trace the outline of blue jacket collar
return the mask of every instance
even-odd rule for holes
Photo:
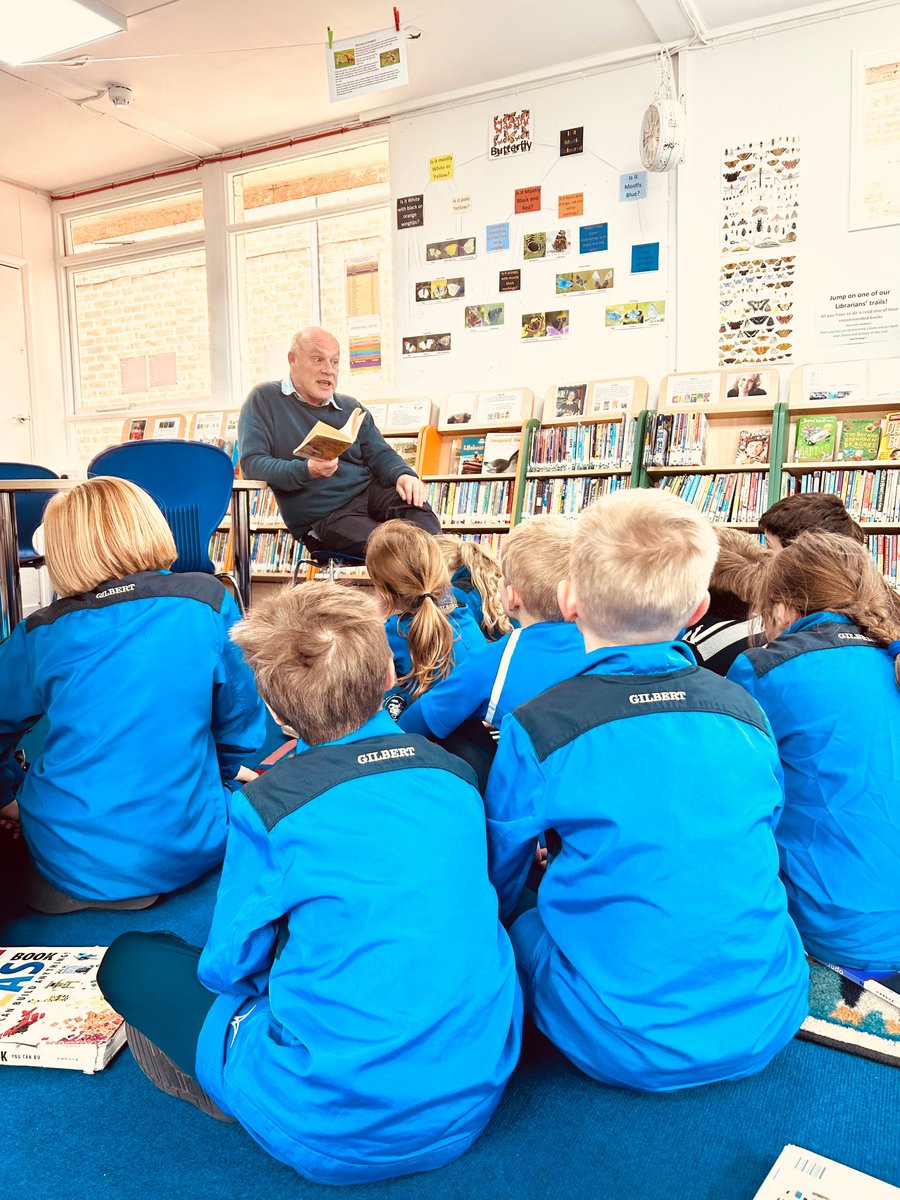
[[[650,675],[681,670],[697,666],[695,658],[689,648],[680,641],[607,647],[592,651],[587,656],[587,665],[581,674],[597,674],[601,675],[628,674]]]
[[[362,739],[383,736],[394,736],[402,732],[397,724],[385,710],[381,710],[356,730],[344,736],[321,745],[341,745],[351,743]],[[304,752],[317,747],[311,747],[298,737],[294,755],[298,755]]]
[[[851,625],[855,623],[850,618],[844,614],[826,611],[820,611],[809,614],[790,625],[781,636],[792,633],[826,623],[835,623]]]

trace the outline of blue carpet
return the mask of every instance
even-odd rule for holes
[[[900,1186],[900,1070],[805,1042],[793,1041],[766,1071],[752,1079],[663,1096],[642,1096],[598,1085],[581,1075],[532,1030],[523,1060],[488,1131],[465,1157],[440,1171],[387,1183],[339,1190],[310,1184],[267,1156],[238,1126],[222,1124],[155,1090],[139,1073],[127,1049],[98,1076],[21,1067],[0,1068],[0,1109],[6,1117],[0,1178],[4,1184],[42,1195],[64,1195],[67,1200],[145,1200],[148,1195],[174,1200],[276,1200],[346,1194],[396,1200],[588,1199],[595,1200],[750,1200],[784,1143],[795,1142]],[[87,912],[54,918],[15,914],[2,931],[5,944],[105,944],[125,928],[168,929],[199,943],[205,936],[217,881],[212,875],[187,892],[172,896],[143,914]]]

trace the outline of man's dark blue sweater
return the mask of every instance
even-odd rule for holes
[[[244,477],[266,481],[271,486],[284,521],[294,536],[300,538],[319,520],[346,504],[368,488],[373,479],[391,488],[402,474],[416,474],[385,441],[366,411],[356,442],[340,456],[338,470],[328,478],[310,477],[308,460],[293,457],[293,452],[318,420],[335,427],[344,427],[354,409],[362,407],[358,401],[348,396],[335,394],[333,400],[321,405],[309,404],[296,391],[284,392],[292,384],[276,382],[261,384],[252,390],[242,408],[239,421],[240,464]]]

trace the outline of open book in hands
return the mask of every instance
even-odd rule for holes
[[[336,428],[322,421],[317,421],[302,442],[293,452],[294,456],[310,459],[329,460],[337,458],[356,441],[360,427],[365,416],[365,410],[357,407],[343,427]]]

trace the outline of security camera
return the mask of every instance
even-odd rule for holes
[[[108,87],[107,94],[109,99],[114,107],[119,108],[129,107],[133,101],[133,93],[132,89],[124,85],[113,84]]]

